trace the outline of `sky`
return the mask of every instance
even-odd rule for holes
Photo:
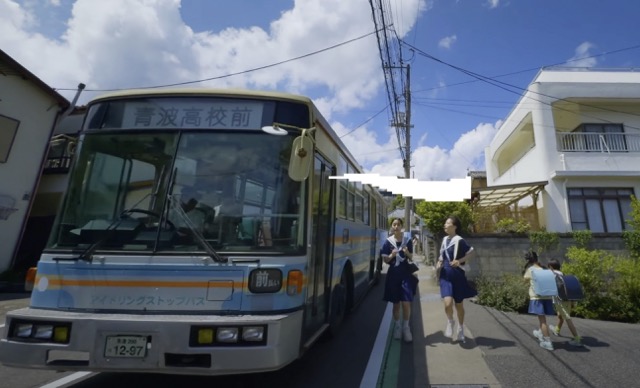
[[[108,90],[180,84],[196,87],[231,87],[288,92],[310,96],[366,172],[389,176],[405,176],[395,128],[390,126],[392,118],[370,2],[366,0],[35,0],[0,0],[0,49],[71,101],[78,83],[87,84],[78,104],[84,104]],[[543,66],[609,69],[640,69],[640,31],[637,25],[640,1],[627,0],[383,0],[395,57],[404,59],[399,65],[410,65],[411,125],[411,177],[420,180],[445,180],[465,177],[468,171],[485,170],[484,151],[505,118]],[[493,83],[479,80],[484,77],[494,79]]]

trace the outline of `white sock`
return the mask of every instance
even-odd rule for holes
[[[399,320],[394,320],[395,327],[400,327],[401,325],[401,321]]]
[[[404,321],[404,326],[402,327],[409,328],[409,321]]]

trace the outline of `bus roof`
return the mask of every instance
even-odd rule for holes
[[[98,96],[90,101],[90,103],[108,99],[117,98],[155,96],[187,95],[198,96],[211,96],[209,95],[232,97],[248,97],[270,99],[292,100],[308,104],[313,102],[310,98],[300,95],[274,91],[262,91],[246,89],[224,88],[199,88],[194,87],[190,88],[169,88],[147,89],[129,89],[117,91]]]

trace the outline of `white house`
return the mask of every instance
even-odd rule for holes
[[[0,50],[0,234],[2,238],[0,246],[0,272],[11,267],[19,246],[34,199],[53,129],[59,117],[71,103],[5,53]]]
[[[518,195],[535,194],[540,225],[549,231],[564,232],[586,229],[596,232],[621,232],[629,227],[624,223],[630,210],[630,195],[640,195],[640,72],[628,71],[603,71],[599,70],[575,71],[556,69],[543,69],[538,74],[509,115],[485,151],[487,182],[488,189],[481,191],[481,204],[491,204],[490,196],[482,194],[495,194],[494,200],[502,194],[511,193],[515,199]]]

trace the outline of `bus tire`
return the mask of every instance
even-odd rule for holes
[[[335,337],[337,334],[345,318],[348,307],[348,283],[346,270],[342,272],[340,283],[336,285],[332,293],[331,308],[329,327],[328,333],[330,337]]]

